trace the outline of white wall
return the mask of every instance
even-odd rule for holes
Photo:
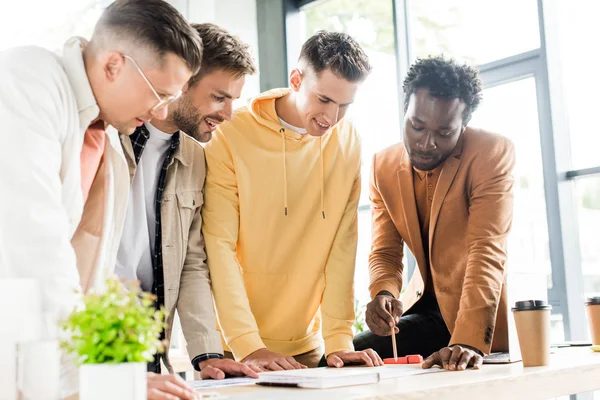
[[[256,0],[169,0],[190,22],[194,23],[211,22],[220,25],[232,33],[240,37],[245,43],[249,44],[258,68],[258,41],[256,9]],[[236,106],[240,106],[245,104],[248,98],[254,96],[260,92],[260,85],[258,73],[254,75],[247,77],[245,86],[240,101],[237,102]]]

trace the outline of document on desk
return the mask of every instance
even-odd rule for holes
[[[257,379],[243,377],[245,378],[229,378],[221,380],[214,380],[210,379],[204,380],[197,380],[189,383],[193,389],[210,389],[227,387],[249,385],[255,384],[257,381]]]
[[[399,365],[387,365],[379,367],[369,368],[379,372],[381,380],[396,378],[400,378],[418,375],[425,374],[440,372],[445,371],[441,368],[435,367],[428,369],[423,369],[420,364],[403,364]]]
[[[315,368],[311,369],[305,369],[280,371],[260,373],[257,384],[265,386],[277,386],[321,389],[368,384],[380,382],[380,374],[373,368]]]
[[[377,383],[381,380],[385,379],[400,378],[423,374],[439,372],[444,370],[438,368],[426,369],[422,369],[420,365],[386,365],[386,366],[370,368],[366,367],[328,368],[321,368],[297,370],[271,372],[261,373],[257,384],[267,386],[278,386],[321,389]]]

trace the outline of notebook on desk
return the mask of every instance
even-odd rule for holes
[[[279,386],[305,388],[314,388],[321,389],[368,384],[376,383],[383,379],[402,378],[424,374],[439,372],[444,371],[438,368],[426,369],[422,369],[420,365],[407,365],[387,365],[379,367],[363,367],[329,368],[321,368],[297,370],[269,372],[261,373],[257,384],[265,386]]]
[[[359,385],[376,383],[380,381],[380,375],[378,371],[372,368],[345,368],[341,369],[333,368],[315,368],[313,369],[308,369],[268,372],[261,373],[257,384],[265,386],[277,386],[320,389]]]

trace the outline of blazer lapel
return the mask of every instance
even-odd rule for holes
[[[425,279],[427,275],[424,250],[420,230],[420,225],[417,211],[413,178],[413,172],[411,164],[405,151],[403,151],[400,166],[397,172],[400,195],[402,209],[409,237],[407,243],[416,260],[422,275]]]
[[[463,142],[464,132],[460,138],[453,152],[445,161],[434,193],[431,210],[431,214],[429,234],[429,246],[430,252],[429,256],[431,257],[431,250],[433,247],[433,236],[441,208],[443,202],[455,177],[460,166],[463,146]]]
[[[136,171],[137,166],[136,162],[132,144],[129,136],[121,134],[119,134],[119,138],[122,146],[125,157],[127,163],[130,180],[130,184],[132,182]]]

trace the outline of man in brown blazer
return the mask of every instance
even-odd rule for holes
[[[481,366],[483,355],[496,351],[506,350],[508,346],[505,284],[506,240],[511,226],[513,203],[513,173],[515,154],[513,145],[507,138],[467,126],[472,114],[480,103],[482,86],[477,71],[472,68],[441,57],[420,59],[411,67],[403,85],[405,100],[405,121],[403,141],[374,155],[370,187],[370,198],[372,206],[372,245],[369,260],[371,302],[367,305],[366,320],[370,330],[357,336],[354,341],[356,350],[372,348],[383,357],[392,357],[391,333],[394,329],[399,355],[418,354],[428,357],[423,364],[424,369],[438,364],[449,371]],[[407,286],[403,284],[403,246],[405,242],[416,259],[418,267]]]

